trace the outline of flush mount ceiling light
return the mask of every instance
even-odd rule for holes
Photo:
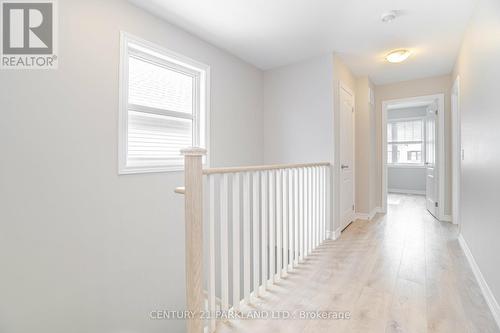
[[[390,23],[394,21],[397,17],[397,12],[393,10],[392,10],[383,14],[382,14],[381,18],[382,22],[386,23]]]
[[[387,54],[385,58],[388,62],[393,63],[400,63],[404,61],[409,57],[411,52],[409,50],[405,49],[399,49],[397,50],[392,51],[388,54]]]

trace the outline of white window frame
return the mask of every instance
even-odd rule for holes
[[[184,170],[183,162],[166,165],[127,166],[128,138],[128,113],[130,109],[146,113],[164,115],[193,120],[193,146],[201,146],[204,140],[204,146],[209,152],[210,124],[210,66],[199,62],[122,31],[120,31],[120,66],[119,89],[119,118],[118,159],[118,174],[125,174],[179,171]],[[195,81],[195,87],[193,97],[193,103],[194,111],[192,115],[183,113],[128,103],[128,75],[129,71],[128,60],[131,53],[144,59],[149,60],[193,77]],[[209,167],[209,154],[206,154],[203,163],[204,167]],[[129,49],[129,44],[133,44],[137,48],[141,48],[145,51]],[[201,126],[204,122],[204,139],[200,135],[202,131]]]
[[[393,118],[387,119],[386,126],[390,123],[394,123],[408,121],[422,121],[422,150],[421,154],[422,158],[422,163],[396,163],[392,162],[390,163],[386,161],[387,167],[392,168],[425,168],[425,117],[424,116],[420,117],[413,117],[397,118]],[[419,143],[419,141],[402,141],[398,143],[404,144],[406,143],[410,144],[415,143]],[[388,146],[391,143],[387,142],[386,145]],[[393,141],[392,144],[399,141]],[[387,146],[387,151],[388,152]]]

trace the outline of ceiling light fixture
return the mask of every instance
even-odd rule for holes
[[[392,10],[383,14],[382,14],[381,18],[382,22],[386,23],[390,23],[394,21],[397,17],[397,12],[393,10]]]
[[[409,50],[405,49],[398,49],[400,50],[395,50],[386,55],[385,59],[389,62],[392,63],[400,63],[404,61],[409,57],[411,53]]]

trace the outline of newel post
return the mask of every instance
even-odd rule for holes
[[[202,218],[203,207],[202,198],[202,185],[203,181],[202,168],[202,158],[206,151],[205,149],[195,147],[184,149],[181,152],[185,159],[185,190],[184,194],[185,198],[185,237],[186,259],[186,288],[187,310],[194,312],[194,317],[187,320],[187,333],[199,333],[203,332],[203,320],[199,319],[203,307],[203,232],[202,227],[203,223]]]

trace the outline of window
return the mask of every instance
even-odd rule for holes
[[[388,122],[387,127],[387,139],[388,143],[387,154],[387,163],[394,165],[423,165],[423,151],[424,147],[423,143],[424,133],[424,126],[423,119],[410,119],[405,120],[393,120]]]
[[[119,174],[182,170],[184,160],[180,153],[181,149],[193,146],[207,147],[208,97],[209,67],[202,64],[126,34],[122,32],[121,39],[120,100]]]

